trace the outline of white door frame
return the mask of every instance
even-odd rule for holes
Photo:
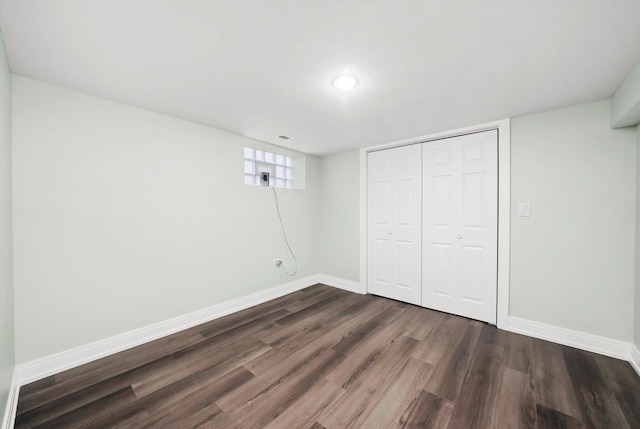
[[[368,249],[367,240],[368,231],[367,218],[367,212],[368,204],[367,199],[368,179],[367,161],[369,152],[452,137],[494,129],[498,130],[498,264],[497,287],[498,291],[497,304],[497,327],[503,329],[507,329],[509,313],[509,280],[510,230],[510,119],[502,120],[418,137],[367,147],[360,149],[360,281],[362,290],[367,292],[367,253]]]

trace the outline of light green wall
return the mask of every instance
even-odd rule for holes
[[[614,93],[611,100],[611,125],[615,127],[620,127],[633,126],[640,122],[640,60]]]
[[[515,118],[511,122],[512,217],[511,222],[511,290],[510,315],[565,328],[627,341],[631,341],[634,322],[634,257],[636,170],[635,129],[611,130],[609,122],[609,101],[602,101]],[[322,191],[320,249],[320,272],[358,281],[359,249],[357,244],[359,163],[357,151],[351,151],[321,158]],[[531,202],[533,216],[524,219],[517,216],[517,202]],[[636,327],[640,320],[640,293],[636,293]]]
[[[608,100],[514,118],[511,123],[511,170],[512,186],[510,315],[517,317],[624,341],[632,340],[633,315],[636,159],[635,129],[610,129]],[[518,202],[531,202],[531,217],[517,217]]]
[[[239,136],[20,77],[14,76],[14,181],[17,362],[24,362],[183,314],[290,280],[271,267],[271,259],[284,256],[270,190],[242,185],[242,146],[263,144]],[[636,129],[609,129],[609,101],[601,101],[512,119],[511,316],[627,341],[633,338],[640,344],[640,282],[634,287],[634,258],[636,211]],[[283,217],[300,263],[298,278],[319,272],[355,281],[359,281],[359,151],[350,151],[319,158],[307,157],[307,189],[303,191],[280,190]],[[532,202],[532,218],[517,218],[517,202]]]
[[[14,75],[14,208],[17,362],[22,363],[262,290],[291,280],[272,266],[272,258],[285,257],[271,189],[243,185],[243,146],[262,144],[247,138]],[[306,190],[278,190],[282,216],[299,263],[298,278],[317,273],[317,216],[319,200],[318,159],[308,156]]]
[[[5,406],[14,369],[14,326],[12,240],[12,179],[11,156],[12,145],[11,136],[11,75],[2,38],[0,34],[0,423],[4,418]]]
[[[634,324],[634,343],[637,348],[640,349],[640,124],[636,128],[637,145],[636,143],[636,225],[635,258],[635,291]]]
[[[353,150],[323,157],[320,161],[320,175],[322,179],[321,194],[321,202],[319,211],[320,219],[320,234],[318,243],[319,253],[319,269],[321,273],[330,275],[353,281],[359,281],[359,150]]]

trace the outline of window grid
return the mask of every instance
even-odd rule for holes
[[[273,153],[252,148],[244,147],[244,183],[247,185],[260,185],[260,178],[258,174],[262,169],[266,169],[270,172],[269,186],[274,186],[280,188],[293,188],[293,158],[286,156]]]

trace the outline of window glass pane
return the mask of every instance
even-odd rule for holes
[[[247,185],[260,185],[260,176],[256,174],[257,171],[266,169],[271,172],[269,182],[269,186],[283,188],[294,188],[293,183],[293,176],[294,158],[249,147],[244,147],[244,183]]]
[[[244,173],[247,174],[251,174],[251,175],[255,174],[255,168],[254,170],[255,165],[254,161],[246,160],[244,162]]]
[[[273,164],[274,162],[274,154],[269,152],[265,152],[264,154],[265,158],[265,162]]]

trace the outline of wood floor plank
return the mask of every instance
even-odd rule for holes
[[[108,357],[94,361],[84,365],[56,374],[56,386],[72,385],[76,386],[86,380],[90,380],[93,383],[104,380],[104,374],[113,374],[126,372],[134,368],[163,357],[168,353],[174,352],[203,340],[204,338],[196,332],[184,332],[171,335],[133,348],[119,353],[119,359],[115,360]]]
[[[536,399],[537,403],[551,409],[576,418],[580,418],[580,410],[576,401],[570,377],[566,367],[564,356],[562,350],[562,346],[546,341],[533,339],[533,350],[535,365],[534,373],[536,390]]]
[[[139,421],[153,420],[164,415],[153,411],[159,409],[166,410],[168,405],[182,398],[191,397],[203,389],[214,388],[217,395],[222,395],[242,386],[248,380],[253,379],[253,374],[241,367],[221,376],[215,368],[205,371],[195,373],[157,391],[152,394],[136,400],[127,406],[123,406],[108,415],[106,415],[88,427],[93,429],[117,427],[129,428],[140,427]]]
[[[531,376],[535,375],[533,360],[533,339],[524,335],[509,333],[509,340],[505,343],[504,354],[504,360],[507,367]]]
[[[402,310],[395,307],[391,307],[378,314],[373,318],[341,338],[332,348],[335,351],[345,356],[360,345],[366,342],[369,338],[373,338],[378,333],[382,331],[396,319],[401,314]]]
[[[22,414],[31,410],[37,406],[41,406],[57,400],[79,390],[86,389],[124,374],[124,377],[133,377],[141,371],[146,371],[146,367],[151,366],[156,367],[155,361],[165,361],[167,353],[195,343],[205,338],[197,335],[187,335],[181,339],[173,335],[169,338],[164,338],[152,344],[141,346],[119,353],[117,359],[110,357],[104,358],[56,375],[54,377],[55,383],[34,391],[28,391],[23,395],[21,391],[18,413]],[[137,360],[135,353],[140,353]],[[163,353],[163,347],[167,347]]]
[[[302,428],[309,425],[309,422],[315,422],[319,414],[333,401],[340,401],[346,391],[325,379],[319,379],[313,389],[305,393],[294,405],[289,407],[271,422],[265,426],[265,429],[296,428]]]
[[[259,341],[253,341],[249,338],[211,351],[210,356],[199,357],[194,359],[190,357],[179,360],[175,360],[175,364],[139,381],[132,380],[131,386],[137,398],[141,398],[183,379],[194,373],[206,373],[210,376],[225,374],[241,366],[255,358],[269,351],[270,347]],[[248,339],[251,344],[246,344]]]
[[[288,306],[298,302],[303,299],[314,291],[319,292],[329,287],[324,286],[320,289],[315,289],[314,287],[306,288],[261,304],[218,318],[212,320],[188,329],[181,332],[188,333],[198,333],[202,331],[206,331],[208,336],[213,336],[227,331],[238,326],[262,317],[275,311],[282,310],[287,310]]]
[[[364,325],[377,314],[391,308],[393,304],[385,300],[368,301],[368,306],[362,308],[357,318],[342,312],[331,320],[320,325],[315,329],[304,332],[298,337],[292,337],[290,342],[279,344],[271,351],[247,364],[247,368],[256,374],[262,374],[266,371],[282,365],[283,362],[290,361],[292,355],[303,348],[332,346],[340,341],[346,335]],[[359,308],[358,302],[352,305]]]
[[[162,428],[166,429],[185,428],[201,429],[208,428],[233,428],[235,426],[225,414],[215,403],[205,400],[201,404],[197,404],[198,408],[191,412],[184,413],[178,417],[177,421],[160,422],[151,426],[159,429]]]
[[[56,381],[56,375],[51,376],[47,377],[21,387],[20,389],[20,393],[23,397],[27,397],[28,395],[32,395],[37,394],[47,388],[54,385]]]
[[[491,346],[489,349],[494,357],[502,362],[504,359],[504,351],[507,340],[512,334],[512,333],[504,331],[488,324],[484,324],[481,329],[480,338],[479,336],[478,343],[487,344]]]
[[[540,404],[537,404],[536,414],[537,425],[539,429],[582,429],[583,426],[579,419],[565,414],[559,411],[548,408]]]
[[[225,326],[221,328],[217,326],[210,327],[199,331],[200,334],[206,338],[206,340],[190,346],[188,351],[190,351],[197,347],[207,346],[207,344],[216,341],[220,341],[227,338],[237,336],[238,334],[243,335],[249,332],[254,332],[259,329],[267,322],[272,322],[290,314],[286,309],[274,309],[273,310],[265,314],[251,318],[245,321],[239,321],[229,326]]]
[[[173,368],[174,359],[169,355],[163,358],[89,386],[71,392],[48,402],[43,399],[41,403],[32,403],[33,398],[29,397],[29,404],[34,406],[27,411],[19,411],[16,420],[17,427],[38,425],[73,411],[88,404],[99,400],[124,389],[129,389],[132,382],[152,377],[164,368]]]
[[[450,424],[452,428],[484,428],[489,427],[491,415],[502,379],[504,367],[501,358],[496,358],[496,345],[486,341],[478,341],[469,370],[459,396],[451,413]]]
[[[299,428],[330,429],[350,427],[385,428],[422,427],[458,429],[477,428],[640,428],[640,379],[628,363],[511,333],[483,323],[370,295],[358,295],[319,284],[33,383],[20,389],[16,428],[40,427],[109,429],[166,428]]]
[[[362,342],[357,348],[346,355],[345,360],[334,369],[331,373],[327,375],[328,379],[345,389],[347,389],[374,367],[376,362],[392,344],[395,339],[401,336],[396,321],[381,331],[374,337]]]
[[[238,407],[254,398],[257,392],[265,391],[296,377],[317,359],[330,349],[332,342],[332,338],[323,337],[302,348],[281,361],[274,362],[270,368],[253,379],[240,389],[220,399],[218,403],[224,411],[229,411]],[[332,364],[336,365],[340,362],[337,360]],[[332,352],[331,356],[336,352]]]
[[[444,316],[444,313],[439,312],[415,306],[410,306],[405,310],[400,317],[400,321],[404,327],[402,334],[416,339],[420,341],[425,340],[432,331],[440,322]]]
[[[225,366],[236,364],[241,365],[245,360],[252,359],[271,349],[260,341],[259,337],[266,335],[264,331],[277,326],[272,321],[288,313],[285,309],[271,311],[261,317],[256,317],[243,324],[237,324],[203,340],[188,347],[183,348],[171,354],[175,362],[174,366],[163,371],[159,371],[141,381],[136,381],[132,383],[137,396],[143,396],[148,392],[171,383],[181,377],[183,372],[195,372],[214,365]]]
[[[496,429],[509,428],[534,428],[538,427],[536,421],[537,416],[536,405],[531,376],[522,372],[512,369],[508,367],[504,367],[500,384],[493,405],[490,423],[487,427]]]
[[[453,403],[424,390],[421,390],[416,398],[410,402],[404,412],[390,427],[395,428],[419,429],[424,428],[447,428],[453,409]],[[451,429],[466,427],[464,426],[457,426],[453,425]]]
[[[222,419],[217,415],[223,412],[214,401],[242,385],[254,376],[241,366],[234,370],[220,377],[208,375],[202,375],[210,379],[208,383],[202,383],[201,379],[197,384],[193,384],[184,389],[167,389],[155,393],[153,397],[148,397],[135,401],[132,405],[97,422],[96,426],[117,429],[148,427],[196,427],[200,422]]]
[[[440,362],[445,353],[451,350],[452,344],[458,341],[466,328],[468,320],[447,314],[442,314],[441,318],[437,320],[436,324],[431,330],[424,340],[420,342],[412,354],[413,357],[420,359],[430,364],[435,365]]]
[[[351,294],[348,296],[340,299],[339,302],[335,302],[332,306],[324,311],[320,311],[313,314],[309,314],[307,318],[301,319],[296,322],[282,326],[270,335],[264,337],[263,341],[276,349],[283,345],[289,348],[293,347],[307,336],[316,334],[321,336],[325,334],[326,330],[337,324],[342,322],[344,318],[341,313],[344,308],[357,304],[361,297],[357,295]],[[322,332],[315,332],[318,330]],[[275,323],[278,323],[276,319]]]
[[[442,352],[442,356],[435,366],[433,373],[426,385],[424,390],[426,390],[450,401],[455,401],[458,397],[472,359],[473,353],[479,337],[481,329],[481,325],[470,324],[465,318],[458,321],[458,330],[449,345],[449,349]]]
[[[410,359],[410,353],[416,345],[418,341],[412,338],[401,336],[394,340],[384,355],[373,364],[368,374],[359,378],[338,401],[334,401],[320,414],[317,421],[327,427],[336,428],[349,427],[366,411],[370,404],[376,404],[378,399],[384,395],[384,389],[394,381]]]
[[[353,422],[353,427],[361,427],[365,428],[374,427],[390,427],[406,409],[406,404],[411,402],[419,396],[433,369],[431,365],[413,358],[408,358],[406,364],[399,373],[397,378],[388,385],[383,391],[384,393],[379,400],[370,402],[367,409]]]
[[[640,428],[640,379],[635,372],[629,363],[621,360],[609,358],[599,355],[594,355],[597,364],[602,373],[604,380],[614,395],[628,422],[632,428]]]
[[[285,340],[279,340],[278,342],[269,344],[270,350],[261,356],[255,358],[245,364],[247,368],[257,375],[263,374],[267,371],[271,370],[274,366],[279,365],[286,361],[293,355],[310,344],[320,344],[315,342],[321,340],[326,334],[326,327],[320,323],[302,331],[293,333]]]
[[[341,293],[334,293],[319,301],[315,302],[308,306],[302,309],[289,314],[277,320],[276,323],[283,325],[287,325],[302,321],[313,315],[320,313],[325,309],[330,308],[332,304],[340,301],[343,297]]]
[[[315,285],[301,290],[297,297],[297,302],[306,302],[311,303],[322,300],[324,296],[325,297],[331,294],[340,293],[344,293],[345,291],[321,284],[317,284]]]
[[[609,389],[593,356],[585,352],[564,346],[563,351],[568,371],[570,375],[575,396],[581,411],[582,422],[587,427],[619,428],[621,429],[630,427],[614,395]]]
[[[45,422],[31,427],[43,429],[57,429],[61,428],[70,429],[83,428],[120,409],[125,405],[131,404],[136,400],[135,395],[130,387],[125,387],[102,398],[54,418]]]
[[[330,349],[327,349],[308,362],[302,368],[296,368],[297,377],[286,377],[271,383],[263,389],[253,394],[245,403],[231,410],[224,410],[234,422],[241,427],[263,427],[274,420],[288,409],[292,407],[298,407],[299,400],[319,383],[323,376],[344,358]]]

